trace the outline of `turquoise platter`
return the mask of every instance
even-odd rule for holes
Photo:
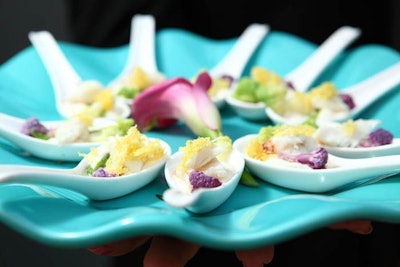
[[[400,175],[369,185],[333,194],[311,194],[285,189],[260,181],[260,186],[256,188],[240,185],[228,201],[212,212],[197,216],[186,211],[170,208],[157,197],[167,186],[162,173],[154,182],[134,193],[117,199],[106,201],[91,201],[75,192],[48,186],[0,185],[0,221],[20,233],[41,243],[59,247],[82,248],[99,245],[144,234],[165,234],[195,242],[208,247],[222,249],[244,249],[280,243],[333,223],[344,220],[361,218],[392,223],[400,223]],[[35,50],[28,47],[0,66],[0,112],[23,118],[35,116],[42,120],[55,120],[61,118],[56,111],[50,80]],[[210,69],[229,51],[236,39],[214,40],[176,29],[165,29],[156,34],[157,61],[159,69],[170,78],[180,76],[190,79],[202,69]],[[352,85],[389,66],[400,61],[399,51],[377,44],[369,44],[349,49],[340,55],[321,76],[315,84],[328,80],[332,81],[340,88]],[[265,39],[249,63],[243,75],[248,75],[251,67],[256,65],[265,67],[283,76],[314,51],[316,45],[288,33],[272,31]],[[127,45],[114,48],[100,49],[60,41],[61,48],[83,79],[96,79],[105,84],[114,78],[123,68],[128,49]],[[399,86],[383,97],[374,105],[361,114],[362,118],[376,118],[382,120],[382,126],[394,133],[396,137],[400,137],[400,90]],[[67,168],[73,167],[75,163],[48,161],[32,157],[0,137],[0,164],[21,164]],[[227,106],[220,112],[223,119],[223,132],[234,140],[244,135],[257,133],[261,126],[270,125],[269,121],[252,122],[241,119]],[[170,144],[174,152],[188,140],[195,137],[185,125],[178,124],[167,129],[150,131],[148,135],[163,139]]]

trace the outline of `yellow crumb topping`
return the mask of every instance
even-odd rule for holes
[[[132,126],[128,131],[126,135],[118,138],[115,141],[115,147],[106,163],[105,169],[109,172],[121,175],[125,174],[129,171],[126,166],[126,162],[131,161],[140,161],[144,164],[162,158],[165,154],[164,149],[160,141],[156,139],[151,139],[146,136],[139,131],[136,126]]]
[[[275,126],[276,128],[272,137],[276,137],[293,136],[306,136],[310,137],[314,134],[315,130],[316,129],[311,126],[307,125],[278,125],[280,126]]]
[[[260,67],[253,67],[251,70],[251,77],[258,82],[262,84],[267,85],[274,86],[282,84],[282,79],[279,75],[264,68]]]

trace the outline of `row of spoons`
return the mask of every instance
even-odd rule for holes
[[[226,162],[218,163],[231,170],[220,186],[212,188],[200,188],[192,191],[182,190],[182,185],[189,181],[178,181],[174,178],[177,171],[177,167],[182,160],[183,152],[179,151],[171,155],[171,149],[167,142],[160,140],[164,151],[164,156],[153,164],[137,172],[115,177],[94,177],[86,174],[88,163],[86,156],[74,169],[62,169],[32,166],[16,165],[0,165],[0,184],[18,184],[49,185],[72,190],[82,194],[93,200],[107,200],[123,196],[138,190],[153,181],[164,169],[164,175],[169,187],[163,194],[163,200],[173,208],[184,208],[195,213],[205,213],[215,209],[228,199],[238,184],[245,167],[258,178],[267,182],[290,189],[314,193],[322,193],[353,184],[367,179],[375,181],[400,173],[400,155],[396,155],[368,158],[352,159],[340,157],[329,154],[329,159],[335,167],[323,169],[300,168],[284,166],[254,159],[246,155],[245,149],[254,135],[248,135],[237,139],[233,143],[229,157],[225,157]],[[207,165],[207,156],[202,155],[202,165]]]
[[[24,150],[34,156],[48,160],[59,161],[70,161],[75,162],[81,159],[80,153],[88,153],[92,147],[100,146],[100,143],[88,142],[78,142],[67,144],[57,144],[57,143],[32,137],[21,133],[21,129],[26,120],[1,113],[0,114],[0,136],[6,139]],[[343,157],[352,158],[358,158],[399,154],[400,154],[400,138],[394,138],[392,143],[382,146],[357,148],[351,147],[330,147],[330,153]],[[42,124],[48,128],[57,127],[60,123],[60,121],[43,121]]]
[[[354,102],[355,107],[346,114],[332,119],[332,121],[342,122],[359,116],[362,112],[373,104],[386,94],[397,87],[400,82],[400,63],[396,63],[360,82],[349,87],[340,89],[340,93],[350,95]],[[294,117],[285,117],[279,114],[272,109],[261,102],[255,103],[242,101],[233,97],[233,89],[227,97],[226,100],[238,115],[246,119],[260,121],[269,119],[275,124],[297,124],[302,123],[305,119],[300,116]]]
[[[29,32],[29,39],[41,58],[48,73],[55,92],[56,107],[61,115],[66,118],[71,117],[71,110],[66,104],[68,100],[67,96],[76,90],[83,81],[68,61],[52,35],[48,31]],[[303,63],[286,75],[285,79],[301,91],[305,91],[332,61],[348,46],[361,35],[361,31],[357,28],[345,26],[338,29],[323,42]],[[111,81],[106,87],[118,84],[130,74],[134,68],[139,66],[151,77],[159,77],[163,75],[157,68],[155,53],[155,18],[150,15],[135,15],[132,19],[129,49],[126,64],[120,75]],[[211,77],[217,79],[223,76],[231,77],[235,81],[239,80],[248,62],[260,44],[269,33],[269,25],[256,23],[248,26],[225,57],[213,68],[209,70]],[[227,94],[232,90],[232,86],[222,93],[211,97],[216,105],[221,108],[225,105]],[[116,114],[123,117],[127,117],[130,109],[123,109]]]
[[[29,38],[33,46],[38,53],[49,75],[55,94],[56,107],[59,113],[65,118],[71,117],[73,110],[67,105],[69,101],[68,96],[75,92],[84,81],[74,69],[65,56],[54,37],[47,31],[29,32]],[[149,77],[153,77],[155,81],[165,79],[164,74],[158,69],[155,54],[155,18],[150,15],[135,15],[132,19],[129,45],[127,58],[125,66],[120,74],[104,87],[110,87],[119,85],[129,76],[136,67],[140,67]],[[248,26],[225,57],[213,68],[209,72],[212,77],[217,78],[224,75],[238,79],[241,75],[247,63],[257,48],[269,31],[269,25],[255,23]],[[225,102],[220,96],[216,96],[214,102],[217,106],[222,107]],[[116,112],[121,117],[127,117],[130,113],[129,109],[122,109],[122,112]]]

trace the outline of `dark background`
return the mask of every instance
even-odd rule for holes
[[[376,43],[388,46],[400,51],[400,1],[396,0],[365,1],[347,0],[326,1],[316,0],[281,0],[277,1],[259,0],[234,1],[218,0],[191,1],[183,0],[115,0],[111,1],[97,0],[0,0],[0,64],[4,62],[24,48],[30,45],[27,35],[30,30],[48,30],[54,34],[57,39],[95,46],[118,46],[128,43],[128,38],[131,14],[138,13],[148,13],[157,15],[157,28],[174,27],[184,28],[211,38],[219,39],[235,37],[239,35],[249,23],[256,22],[268,23],[272,29],[291,33],[310,41],[319,44],[337,28],[344,25],[348,25],[361,28],[363,32],[361,38],[353,46],[369,43]]]
[[[17,53],[30,45],[27,35],[31,30],[48,30],[59,40],[68,41],[92,46],[109,47],[127,44],[131,17],[135,13],[148,13],[156,15],[158,29],[168,27],[180,27],[211,38],[219,39],[237,37],[249,23],[255,22],[268,23],[272,29],[294,34],[312,42],[319,44],[337,28],[344,25],[359,27],[363,32],[361,38],[352,45],[355,46],[372,43],[385,45],[400,51],[400,0],[360,1],[287,0],[273,1],[259,1],[253,0],[239,1],[207,0],[203,1],[179,0],[54,0],[0,0],[0,64],[5,62]],[[336,232],[325,229],[315,232],[279,246],[276,251],[276,256],[271,266],[351,266],[392,267],[399,254],[400,235],[397,225],[385,224],[374,222],[375,230],[371,236],[359,236],[340,231]],[[106,267],[115,266],[139,266],[146,247],[133,254],[122,257],[118,260],[93,255],[84,249],[61,249],[43,245],[24,237],[0,223],[0,267],[41,266],[47,267],[86,266]],[[188,266],[208,266],[211,258],[219,257],[226,262],[226,266],[238,266],[233,255],[226,253],[216,253],[210,250],[203,249],[200,256],[196,257]],[[325,258],[327,252],[330,256]]]

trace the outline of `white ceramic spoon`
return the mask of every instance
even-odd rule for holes
[[[219,186],[214,188],[201,188],[197,189],[192,192],[184,192],[182,189],[182,182],[178,181],[173,175],[174,172],[182,159],[183,153],[179,151],[171,156],[166,163],[164,172],[166,180],[170,188],[163,192],[163,200],[172,207],[177,208],[184,208],[194,213],[200,214],[209,212],[215,209],[227,200],[231,195],[237,186],[241,177],[244,167],[245,162],[241,154],[237,151],[233,149],[229,161],[234,168],[233,176]]]
[[[254,53],[261,42],[268,33],[270,29],[269,25],[255,23],[248,26],[245,30],[239,37],[235,44],[222,60],[214,67],[209,71],[210,76],[214,78],[219,78],[225,75],[232,77],[234,81],[237,81],[241,76],[247,64],[251,57]],[[224,106],[225,102],[225,97],[227,93],[232,87],[232,86],[226,90],[222,91],[223,93],[217,95],[212,97],[213,102],[220,108]]]
[[[88,164],[84,158],[74,169],[59,169],[33,166],[15,165],[0,165],[0,184],[22,184],[45,185],[59,187],[71,190],[82,194],[93,200],[107,200],[123,196],[139,189],[150,183],[158,176],[162,169],[172,150],[167,143],[161,141],[165,150],[165,156],[155,162],[150,166],[138,172],[117,177],[93,177],[85,174],[85,170]]]
[[[291,83],[298,91],[306,91],[315,80],[332,61],[362,33],[358,28],[356,28],[345,26],[338,29],[323,42],[305,61],[285,76],[284,80]],[[268,118],[264,111],[266,107],[264,103],[254,103],[237,100],[232,95],[233,91],[232,89],[226,97],[226,101],[235,111],[238,115],[246,119],[253,120],[264,120]]]
[[[33,46],[38,53],[49,75],[50,80],[52,84],[55,96],[56,107],[60,115],[66,118],[70,117],[70,110],[66,109],[64,105],[65,99],[69,92],[76,90],[78,85],[82,83],[83,81],[79,75],[72,66],[49,31],[40,31],[38,32],[30,32],[28,36]]]
[[[116,85],[128,75],[130,75],[135,67],[139,67],[147,74],[151,77],[165,77],[158,69],[157,66],[155,48],[155,44],[156,22],[154,16],[150,15],[137,14],[132,18],[128,56],[126,64],[122,72],[113,80],[108,85],[111,86]]]
[[[31,137],[21,133],[21,128],[26,120],[8,115],[0,112],[0,136],[15,144],[36,157],[54,161],[79,161],[83,158],[78,153],[89,153],[91,148],[99,145],[99,143],[89,142],[83,142],[61,145],[53,142]],[[54,128],[60,125],[61,121],[41,121],[41,123],[49,129]],[[102,125],[105,127],[110,125],[110,120],[103,121],[99,120],[96,127]]]
[[[286,163],[279,164],[275,161],[272,163],[260,161],[249,157],[245,154],[245,149],[250,140],[258,135],[248,135],[234,140],[233,147],[241,152],[245,159],[247,169],[257,177],[265,181],[290,189],[314,193],[322,193],[330,191],[363,181],[372,179],[375,181],[400,173],[400,155],[394,155],[371,158],[352,159],[339,157],[329,154],[328,164],[336,166],[335,168],[320,169],[316,169],[293,167]]]
[[[306,60],[293,70],[284,76],[285,81],[291,83],[297,91],[303,92],[307,91],[315,80],[338,55],[362,34],[360,29],[348,26],[343,26],[338,29],[323,42]]]
[[[63,117],[68,118],[71,116],[71,110],[66,104],[68,95],[75,90],[77,90],[79,84],[83,83],[82,79],[70,63],[59,46],[57,42],[50,32],[46,31],[41,31],[37,32],[30,32],[28,36],[32,44],[37,51],[44,64],[49,76],[54,89],[56,105],[58,111]],[[131,27],[131,32],[129,49],[127,62],[121,74],[108,85],[113,85],[117,84],[119,80],[123,79],[127,73],[137,66],[141,66],[145,70],[154,75],[158,73],[155,62],[154,47],[155,23],[154,18],[150,15],[136,15],[132,18]],[[124,118],[130,116],[130,110],[128,106],[127,108],[118,111],[119,115]]]
[[[370,147],[359,147],[355,148],[349,147],[341,147],[323,146],[329,153],[339,157],[350,158],[356,158],[377,157],[391,155],[400,155],[400,138],[394,138],[392,143],[390,144],[380,146]]]
[[[364,110],[381,97],[400,84],[400,62],[399,62],[360,82],[352,86],[343,89],[339,92],[348,94],[352,97],[356,107],[345,116],[332,117],[332,121],[343,122],[349,119],[357,117]],[[303,122],[306,118],[298,117],[295,119],[289,119],[282,116],[270,108],[265,108],[265,112],[274,124],[298,124]]]

